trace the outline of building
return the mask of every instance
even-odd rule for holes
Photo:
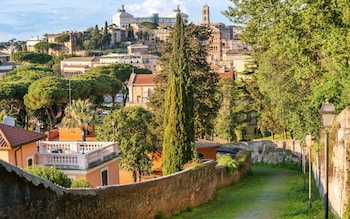
[[[187,21],[188,21],[188,15],[181,12],[178,5],[178,7],[174,11],[174,12],[167,17],[161,17],[156,13],[149,17],[135,17],[132,15],[126,12],[124,5],[122,5],[122,9],[118,9],[118,11],[112,18],[112,23],[116,25],[118,27],[124,29],[128,29],[129,25],[134,24],[138,24],[144,22],[150,22],[158,24],[160,26],[172,26],[176,21],[176,17],[177,13],[180,13],[183,19]]]
[[[90,182],[93,187],[107,186],[108,185],[119,184],[119,160],[120,155],[118,151],[117,143],[113,142],[94,142],[88,141],[84,142],[80,141],[39,141],[37,156],[38,158],[38,164],[46,166],[54,166],[60,169],[72,179],[84,179]]]
[[[46,139],[46,135],[39,133],[20,128],[10,125],[0,123],[0,159],[12,164],[18,167],[23,168],[33,165],[38,163],[37,155],[38,145],[38,141]]]
[[[49,42],[52,46],[49,49],[48,54],[53,55],[58,55],[59,53],[70,54],[74,54],[76,50],[76,44],[77,36],[77,32],[70,31],[66,31],[66,32],[55,34],[48,35],[47,40],[48,38],[48,44]],[[57,42],[57,38],[60,37],[65,36],[63,35],[67,35],[69,36],[69,40],[66,42],[61,43]]]
[[[28,53],[29,52],[35,52],[35,47],[34,47],[36,44],[41,42],[41,41],[38,36],[34,37],[30,37],[30,39],[26,41],[26,45]]]
[[[108,65],[116,63],[124,63],[128,64],[142,68],[144,68],[144,66],[141,54],[137,53],[131,53],[127,54],[125,53],[121,54],[117,53],[109,53],[111,54],[101,56],[99,60],[99,63],[94,66]]]
[[[138,74],[132,73],[130,76],[128,84],[129,92],[129,106],[138,105],[146,107],[146,103],[149,102],[149,97],[153,94],[155,86],[156,86],[155,81],[154,83],[155,74]]]
[[[99,57],[91,56],[93,57],[72,57],[61,61],[60,65],[61,69],[61,74],[65,76],[66,77],[71,77],[71,76],[84,73],[88,71],[92,68],[95,67],[96,64],[99,63]]]

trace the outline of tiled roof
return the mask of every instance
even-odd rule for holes
[[[142,85],[154,86],[155,84],[154,80],[155,76],[155,74],[138,74],[132,73],[129,80],[129,86]]]
[[[46,135],[39,133],[31,131],[25,129],[7,125],[5,124],[0,123],[0,148],[13,148],[21,146],[30,143],[40,140],[45,139]]]
[[[91,56],[87,57],[73,57],[63,60],[63,62],[79,61],[84,62],[91,62],[99,59],[99,57]]]

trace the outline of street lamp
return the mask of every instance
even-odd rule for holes
[[[115,140],[115,121],[113,118],[111,122],[113,128],[112,132],[113,130],[113,143]]]
[[[312,151],[312,149],[311,151],[314,141],[314,140],[310,134],[308,135],[307,135],[305,140],[309,150],[309,155],[308,159],[309,163],[309,194],[308,207],[311,208],[312,208],[312,160],[311,162],[312,157],[311,155]]]
[[[82,139],[82,154],[84,154],[84,144],[85,138],[85,134],[84,130],[81,130],[80,135],[81,133]]]
[[[325,131],[325,184],[324,205],[324,219],[328,219],[328,156],[328,147],[329,135],[329,131],[333,124],[336,114],[337,114],[335,110],[334,104],[331,103],[330,104],[328,98],[325,103],[322,103],[322,105],[319,111],[321,118],[322,125]]]

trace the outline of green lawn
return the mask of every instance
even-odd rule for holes
[[[304,182],[299,171],[273,168],[263,167],[253,167],[253,174],[247,176],[242,182],[219,190],[218,189],[216,199],[211,201],[196,208],[189,208],[179,214],[173,216],[170,218],[181,218],[226,219],[238,218],[247,219],[251,218],[258,219],[272,218],[282,219],[323,218],[323,202],[319,197],[314,184],[313,201],[313,205],[311,211],[308,207],[308,197],[307,184],[304,189]],[[329,218],[335,218],[332,214]]]

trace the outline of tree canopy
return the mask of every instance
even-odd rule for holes
[[[328,99],[335,104],[338,110],[342,109],[349,104],[349,59],[350,55],[349,32],[349,17],[350,5],[344,0],[338,1],[336,5],[331,1],[248,1],[230,0],[235,5],[226,10],[225,15],[235,23],[244,25],[244,31],[241,36],[242,40],[250,45],[253,56],[257,63],[257,67],[255,71],[256,84],[264,100],[264,106],[259,113],[273,119],[285,129],[292,133],[298,139],[304,139],[305,135],[317,133],[319,129],[318,109],[321,103]]]

